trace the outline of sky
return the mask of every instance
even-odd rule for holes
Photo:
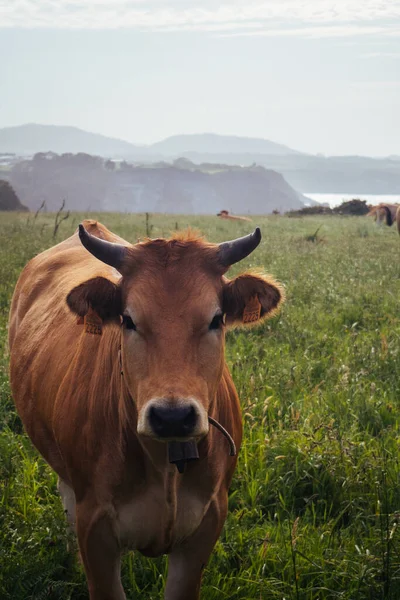
[[[311,154],[385,156],[400,153],[400,0],[222,0],[27,0],[0,0],[0,127],[32,123],[69,125],[138,143],[151,143],[175,134],[208,132],[265,138]]]

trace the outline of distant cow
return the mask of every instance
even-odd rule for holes
[[[252,222],[252,219],[248,217],[232,215],[226,210],[222,210],[216,215],[219,217],[224,219],[237,220]]]
[[[366,216],[373,216],[375,221],[378,226],[384,223],[389,226],[392,226],[395,221],[396,221],[399,234],[400,234],[400,217],[399,204],[393,204],[381,203],[377,205],[372,207]]]
[[[33,443],[59,476],[59,488],[70,525],[76,529],[91,600],[125,600],[120,578],[120,555],[124,549],[135,549],[150,557],[169,554],[169,571],[165,592],[166,600],[198,600],[202,571],[218,538],[227,514],[228,490],[236,464],[235,449],[239,449],[242,435],[241,413],[237,394],[224,358],[225,327],[231,325],[256,323],[274,314],[283,300],[282,288],[272,279],[247,272],[229,281],[224,275],[230,266],[250,254],[261,241],[260,229],[240,239],[216,245],[190,234],[178,234],[171,239],[157,239],[131,245],[94,221],[84,221],[77,234],[32,259],[22,272],[13,295],[9,327],[11,386],[18,412]]]

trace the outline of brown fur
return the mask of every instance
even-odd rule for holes
[[[398,225],[398,230],[400,234],[398,217],[397,212],[400,205],[394,204],[381,203],[377,205],[372,207],[366,216],[373,216],[376,223],[380,224],[384,222],[387,226],[392,226],[395,221],[396,221]]]
[[[239,403],[235,388],[224,359],[224,330],[209,331],[209,324],[217,308],[226,313],[228,322],[240,322],[247,299],[258,293],[265,317],[277,310],[283,298],[281,288],[273,280],[249,273],[230,281],[223,276],[224,269],[218,265],[217,248],[192,233],[176,236],[170,240],[150,240],[132,246],[93,220],[83,223],[93,235],[126,245],[130,253],[121,270],[123,276],[99,261],[83,248],[77,234],[31,260],[19,278],[12,301],[9,330],[11,387],[18,411],[31,440],[66,485],[72,488],[76,503],[76,528],[91,600],[121,600],[125,598],[119,575],[119,559],[122,548],[137,549],[150,557],[169,552],[169,573],[165,593],[166,600],[197,600],[199,596],[201,573],[220,534],[227,512],[227,493],[237,460],[229,455],[227,440],[213,427],[198,440],[200,460],[189,463],[183,476],[168,462],[166,444],[137,433],[138,422],[151,398],[158,397],[172,403],[177,398],[196,398],[202,411],[221,422],[240,448],[242,429]],[[89,334],[77,322],[76,315],[84,316],[91,307],[104,320],[102,336]],[[120,327],[120,316],[130,310],[138,327],[134,334]]]
[[[217,216],[223,219],[236,220],[251,222],[252,220],[251,218],[242,216],[232,215],[226,210],[221,210],[221,212],[217,214]]]

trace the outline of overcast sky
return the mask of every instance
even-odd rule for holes
[[[139,143],[151,143],[173,134],[210,132],[267,138],[309,153],[381,155],[400,154],[400,0],[223,0],[9,0],[0,0],[0,128],[30,122],[69,125]]]

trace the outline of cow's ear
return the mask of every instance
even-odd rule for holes
[[[284,300],[284,293],[282,287],[271,278],[257,274],[249,273],[245,273],[230,281],[225,281],[223,292],[223,310],[226,315],[226,321],[227,325],[249,325],[256,324],[263,320],[272,316],[279,310],[281,304]]]
[[[104,321],[113,320],[122,314],[122,297],[120,287],[102,276],[90,279],[74,288],[70,291],[66,299],[68,306],[72,312],[83,318],[88,312],[90,308],[95,311],[100,318]]]

